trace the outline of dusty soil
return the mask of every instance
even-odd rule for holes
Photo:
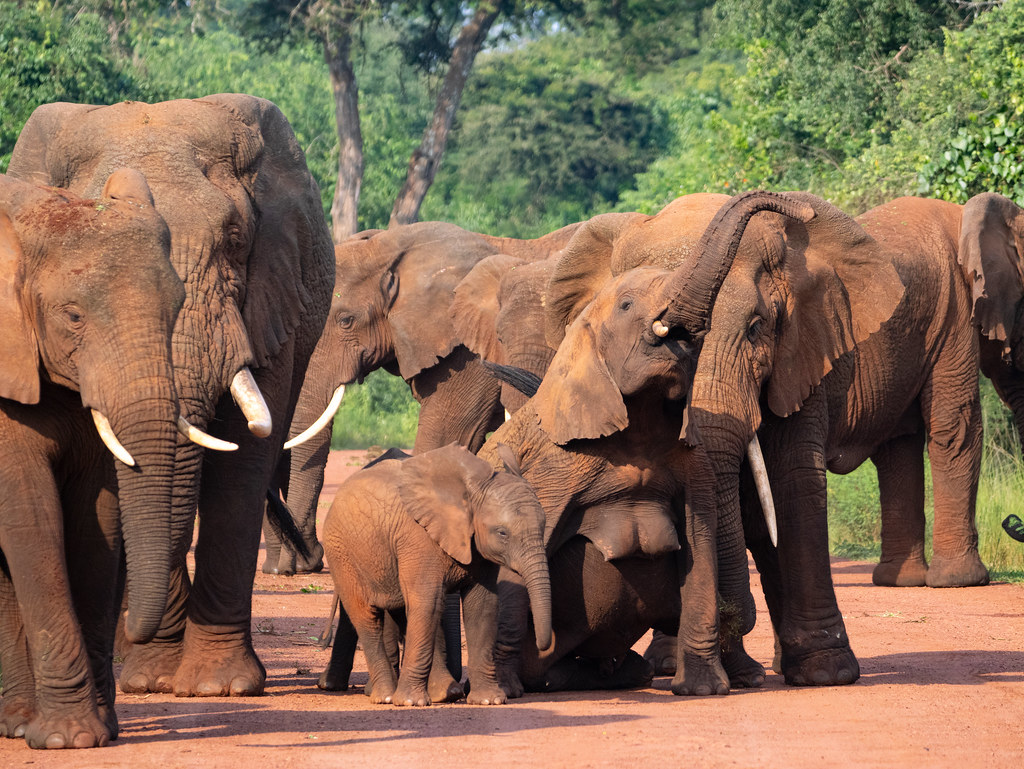
[[[763,689],[734,692],[722,698],[681,698],[671,695],[668,678],[658,678],[651,689],[613,693],[529,695],[506,706],[441,705],[416,710],[371,705],[361,690],[367,676],[359,658],[349,693],[323,693],[314,685],[330,654],[314,645],[331,605],[330,575],[275,577],[258,574],[254,591],[253,624],[256,647],[269,672],[265,697],[239,699],[178,699],[166,695],[118,696],[121,737],[108,748],[73,753],[32,751],[21,740],[0,740],[0,767],[304,767],[426,766],[428,762],[467,767],[513,762],[577,768],[630,765],[819,767],[825,762],[859,766],[1024,767],[1024,584],[946,590],[876,588],[870,584],[871,564],[835,559],[833,569],[838,598],[863,675],[855,685],[831,688],[792,688],[771,672]],[[366,458],[359,452],[334,452],[321,505],[321,520],[338,483]],[[772,657],[772,636],[757,586],[759,622],[746,646],[767,667]]]

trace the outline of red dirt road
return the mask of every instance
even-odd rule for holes
[[[832,565],[838,598],[863,675],[853,686],[816,689],[787,687],[771,672],[763,689],[737,692],[721,698],[681,698],[671,695],[668,678],[658,678],[651,689],[613,693],[529,695],[506,706],[439,705],[421,710],[370,705],[360,687],[367,679],[358,659],[355,692],[327,694],[314,685],[330,654],[313,645],[331,605],[331,583],[328,574],[287,578],[256,575],[253,624],[256,647],[269,672],[266,697],[239,699],[178,699],[166,695],[118,696],[121,737],[107,749],[47,753],[29,750],[22,740],[0,740],[0,767],[148,768],[219,767],[421,767],[439,762],[457,767],[540,764],[550,767],[692,766],[705,767],[820,767],[826,763],[844,766],[1024,767],[1024,585],[996,584],[989,587],[945,590],[876,588],[870,585],[871,564],[836,559]],[[772,657],[772,635],[757,586],[759,623],[746,642],[752,654],[768,666]],[[332,453],[320,520],[339,481],[355,469],[353,452]]]

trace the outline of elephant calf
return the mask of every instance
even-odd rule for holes
[[[416,706],[463,696],[461,686],[452,680],[435,650],[445,593],[459,590],[462,596],[472,689],[468,698],[472,704],[502,704],[507,696],[497,682],[493,655],[497,624],[497,579],[501,565],[522,575],[529,592],[539,649],[551,644],[550,585],[544,547],[545,515],[529,485],[524,481],[508,451],[507,472],[495,472],[490,464],[454,444],[403,460],[389,459],[359,472],[340,486],[324,526],[324,548],[339,598],[362,643],[369,669],[368,693],[373,702]],[[385,647],[383,631],[384,612],[399,613],[404,609],[406,624],[405,654],[398,680]],[[345,688],[335,671],[348,667],[343,645],[336,642],[330,665],[321,680],[322,689]]]

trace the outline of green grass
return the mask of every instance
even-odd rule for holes
[[[391,375],[382,370],[377,370],[368,376],[362,385],[349,385],[333,426],[331,448],[336,449],[361,449],[375,446],[408,448],[413,446],[419,412],[419,404],[413,399],[408,384],[399,377]]]

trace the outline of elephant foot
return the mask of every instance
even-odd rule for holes
[[[722,650],[722,665],[728,677],[730,688],[758,688],[763,685],[765,678],[765,672],[764,667],[750,656],[743,647],[741,638],[738,642],[734,642],[729,650]]]
[[[8,738],[20,738],[24,736],[28,725],[35,716],[36,712],[34,697],[25,696],[5,695],[0,701],[0,736]]]
[[[343,670],[339,667],[329,665],[323,672],[319,678],[317,684],[318,688],[327,691],[347,691],[349,686],[350,668]]]
[[[117,736],[111,734],[107,726],[99,716],[94,706],[81,704],[74,708],[65,707],[39,712],[27,725],[24,731],[26,741],[30,747],[37,749],[90,748],[104,746]]]
[[[651,642],[644,653],[643,658],[652,666],[655,675],[668,675],[673,677],[676,673],[677,663],[676,659],[677,649],[677,637],[655,630]]]
[[[391,697],[391,704],[398,706],[422,707],[431,706],[431,699],[426,687],[420,684],[414,685],[409,685],[400,679],[398,685]]]
[[[710,657],[704,657],[686,652],[683,656],[683,664],[674,677],[671,686],[672,694],[686,696],[698,696],[725,695],[729,693],[730,683],[728,677],[717,654]]]
[[[784,649],[782,657],[782,668],[786,683],[795,686],[826,686],[851,684],[859,678],[859,665],[852,651],[848,646],[818,650],[800,655],[788,652]]]
[[[322,546],[314,539],[312,543],[307,543],[307,547],[310,553],[310,558],[304,558],[286,545],[280,547],[278,558],[274,561],[269,551],[262,568],[263,573],[290,576],[301,574],[320,573],[324,567],[323,556],[324,552]]]
[[[477,705],[498,705],[507,703],[508,697],[503,689],[496,681],[490,682],[485,681],[475,686],[470,686],[466,698],[468,704]]]
[[[456,681],[445,669],[443,673],[437,675],[432,671],[428,681],[428,691],[430,702],[455,702],[465,698],[465,692],[461,683]]]
[[[956,587],[981,586],[989,584],[989,574],[987,569],[981,561],[976,549],[966,555],[955,558],[944,557],[938,554],[934,555],[928,569],[926,583],[930,587]]]
[[[122,692],[130,694],[159,693],[172,693],[175,674],[182,658],[182,643],[180,639],[163,640],[156,639],[148,644],[130,644],[125,653],[119,683]]]
[[[928,565],[922,557],[909,557],[901,560],[882,560],[874,568],[872,578],[874,584],[880,586],[909,587],[918,587],[926,585],[926,576],[929,570]]]
[[[262,696],[266,679],[266,670],[254,652],[248,629],[216,634],[189,625],[186,634],[182,658],[173,682],[173,692],[177,697],[252,696]]]

